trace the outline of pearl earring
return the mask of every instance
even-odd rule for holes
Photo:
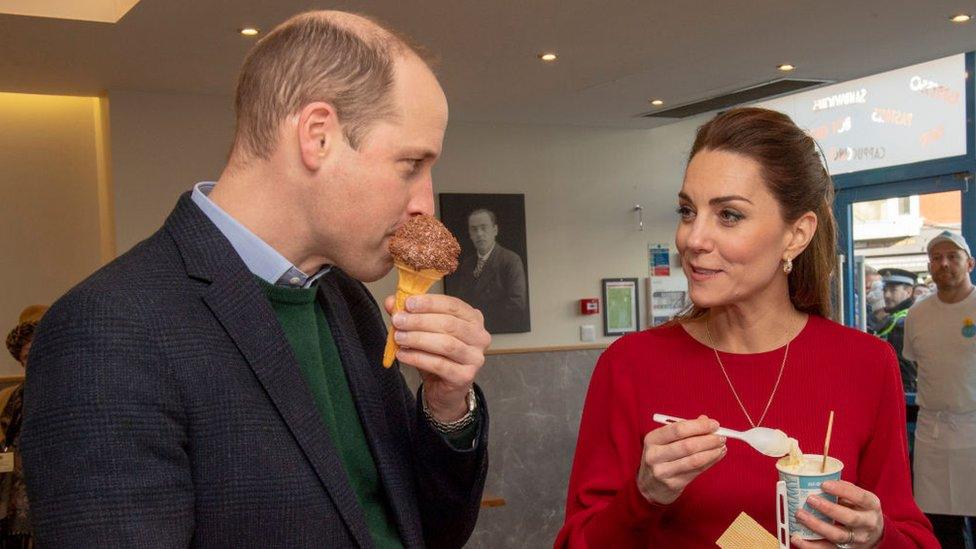
[[[783,269],[784,273],[789,274],[792,272],[793,268],[793,263],[792,259],[788,258],[786,258],[783,262]]]

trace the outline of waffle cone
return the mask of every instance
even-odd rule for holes
[[[443,278],[445,273],[432,269],[415,270],[404,264],[395,262],[398,274],[398,279],[395,297],[395,306],[391,315],[404,311],[407,298],[411,296],[425,294],[434,283]],[[391,324],[383,358],[383,366],[388,369],[395,359],[395,355],[399,347],[394,340],[395,330]]]

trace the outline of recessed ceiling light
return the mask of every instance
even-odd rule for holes
[[[239,30],[240,34],[244,36],[251,37],[258,35],[261,31],[257,28],[253,27],[244,27]]]
[[[795,70],[795,66],[791,64],[781,64],[777,66],[777,69],[781,71],[787,72]]]
[[[650,100],[650,103],[655,106],[660,106],[664,104],[664,101],[660,99],[652,99],[654,100]]]
[[[950,21],[957,23],[963,23],[967,22],[971,20],[972,16],[968,14],[957,14],[950,18]]]
[[[538,54],[538,58],[544,62],[552,62],[557,59],[557,55],[552,52],[546,52]]]

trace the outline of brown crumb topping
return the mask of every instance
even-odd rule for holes
[[[456,239],[440,221],[432,216],[422,214],[413,217],[398,229],[390,241],[389,248],[394,260],[405,264],[416,270],[434,269],[445,274],[453,273],[457,269],[460,246]]]

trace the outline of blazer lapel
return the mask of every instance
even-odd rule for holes
[[[270,304],[253,277],[229,243],[189,199],[186,193],[165,225],[182,252],[189,276],[211,281],[201,294],[203,299],[240,351],[272,401],[326,489],[352,535],[360,547],[372,547],[372,542],[364,513],[349,482],[337,451],[319,414],[292,350]]]
[[[380,377],[387,376],[400,378],[399,370],[382,368],[382,351],[385,340],[385,331],[378,311],[365,322],[361,314],[354,318],[336,282],[337,272],[332,272],[321,279],[319,297],[334,337],[364,431],[400,532],[402,542],[408,547],[423,546],[423,537],[420,527],[420,514],[414,497],[412,465],[409,461],[409,451],[404,451],[411,442],[405,435],[409,427],[392,422],[396,433],[391,431],[391,419],[398,417],[389,410],[390,403],[384,401],[380,388]],[[372,342],[363,340],[359,335],[365,332],[375,332]],[[389,379],[393,385],[403,382],[399,379]],[[376,309],[375,303],[359,304]],[[368,347],[376,347],[371,354]]]

